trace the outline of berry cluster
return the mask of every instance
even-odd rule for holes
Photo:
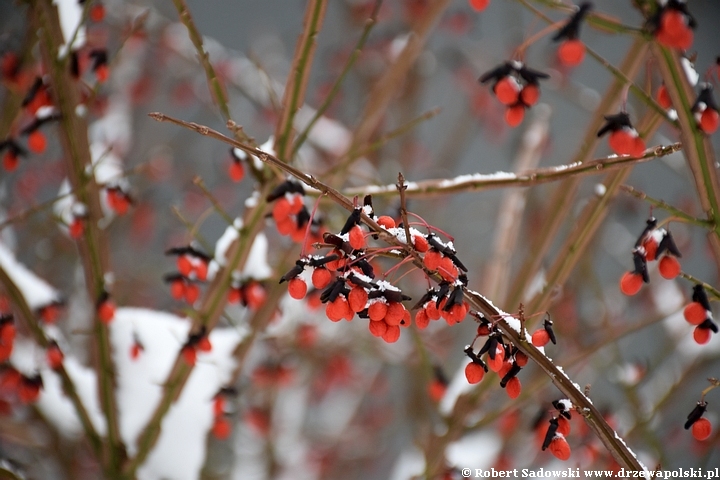
[[[180,353],[186,363],[191,366],[194,366],[197,360],[198,351],[203,352],[210,352],[212,349],[212,345],[208,337],[206,328],[204,325],[200,327],[199,331],[195,333],[191,333],[185,343],[182,347]]]
[[[609,132],[609,146],[617,155],[623,155],[642,156],[645,150],[645,143],[633,126],[628,115],[625,111],[617,114],[605,116],[606,122],[597,133],[598,138]]]
[[[178,272],[168,274],[164,276],[165,282],[169,283],[172,297],[177,300],[184,299],[189,305],[193,305],[199,297],[200,293],[198,283],[208,280],[209,269],[211,257],[192,245],[169,248],[165,253],[167,255],[175,255]]]
[[[683,314],[686,321],[695,327],[693,334],[694,340],[699,344],[705,344],[710,340],[711,332],[718,333],[718,326],[714,323],[711,309],[707,295],[703,285],[698,284],[693,287],[692,302],[687,305],[684,309]]]
[[[273,202],[272,215],[279,233],[284,236],[290,236],[293,241],[298,242],[302,242],[305,236],[306,230],[309,222],[312,225],[310,214],[304,204],[305,189],[299,182],[292,180],[286,180],[275,188],[266,198],[267,202]]]
[[[515,399],[520,395],[522,387],[517,375],[528,362],[528,357],[512,344],[505,344],[501,331],[491,324],[479,314],[473,314],[478,316],[481,322],[478,328],[476,339],[487,335],[487,340],[476,354],[472,345],[467,346],[464,351],[471,361],[465,368],[466,379],[472,384],[480,383],[488,369],[497,373],[501,380],[499,385],[505,389],[510,398]],[[482,355],[486,355],[485,361],[481,360]]]
[[[711,434],[712,430],[712,426],[709,420],[703,417],[704,414],[708,405],[706,401],[699,401],[691,412],[687,417],[687,421],[685,422],[684,427],[687,430],[692,427],[692,434],[695,439],[699,441],[707,440]]]
[[[431,320],[438,320],[442,318],[450,325],[462,322],[469,310],[469,306],[463,296],[463,289],[467,282],[467,277],[462,273],[456,282],[452,283],[444,280],[436,287],[428,290],[413,308],[418,310],[415,316],[415,320],[416,326],[420,329],[426,329]]]
[[[549,78],[547,74],[526,67],[522,62],[513,60],[506,62],[484,74],[479,79],[480,83],[493,82],[492,90],[499,101],[507,107],[504,118],[507,124],[512,127],[518,126],[523,120],[526,108],[530,108],[538,102],[540,94],[539,80]]]
[[[712,93],[712,85],[708,83],[704,83],[700,85],[701,90],[697,98],[692,107],[692,111],[695,117],[698,127],[706,134],[710,135],[716,131],[720,123],[720,114]]]
[[[568,460],[571,454],[570,448],[566,438],[570,433],[571,428],[570,424],[572,404],[570,400],[566,399],[552,401],[553,406],[557,411],[559,415],[553,415],[549,421],[549,425],[545,435],[542,447],[543,452],[547,449],[556,457],[561,460]]]
[[[666,47],[683,50],[687,50],[692,45],[694,37],[693,30],[696,26],[695,20],[688,10],[686,3],[682,0],[667,0],[648,21],[648,27],[654,34],[657,41]]]
[[[668,279],[673,279],[679,275],[681,268],[678,259],[681,255],[670,232],[663,228],[658,228],[656,219],[652,217],[646,221],[646,227],[636,241],[633,251],[634,270],[625,273],[620,280],[620,289],[626,295],[631,296],[637,294],[641,288],[643,283],[649,283],[649,277],[647,269],[647,261],[659,260],[659,271],[662,277]]]
[[[229,387],[223,387],[213,398],[213,413],[214,417],[212,431],[213,436],[220,440],[226,440],[230,435],[232,431],[232,425],[229,418],[228,407],[228,399],[233,396],[237,395],[237,391],[233,388]]]
[[[585,53],[585,45],[578,39],[581,24],[586,15],[594,6],[589,2],[585,2],[579,5],[577,12],[572,15],[568,21],[557,33],[553,38],[554,41],[562,41],[557,51],[558,59],[563,65],[573,67],[579,65],[583,61]]]

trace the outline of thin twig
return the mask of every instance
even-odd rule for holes
[[[704,228],[714,229],[714,224],[709,220],[705,220],[697,218],[673,206],[668,204],[664,201],[655,199],[647,195],[645,192],[638,190],[631,186],[627,185],[621,185],[619,189],[641,200],[648,201],[654,208],[658,208],[669,212],[672,216],[685,222],[700,226]]]

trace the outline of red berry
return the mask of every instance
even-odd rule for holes
[[[7,172],[11,172],[15,170],[19,163],[19,159],[17,155],[11,151],[9,151],[4,154],[3,159],[3,167]]]
[[[485,373],[484,369],[479,363],[471,362],[466,365],[465,370],[465,375],[468,383],[472,384],[476,384],[480,382],[483,378]]]
[[[369,321],[369,330],[371,334],[377,337],[382,337],[386,333],[388,326],[385,322],[381,320],[382,321]]]
[[[380,216],[377,220],[376,222],[381,226],[386,229],[388,229],[395,228],[396,224],[393,218],[389,216]]]
[[[698,325],[704,322],[707,317],[707,312],[703,306],[698,302],[692,302],[686,306],[683,312],[685,320],[689,323],[693,325]]]
[[[256,310],[262,306],[265,302],[267,298],[267,293],[264,287],[260,283],[256,282],[249,282],[243,289],[243,294],[247,307],[253,310]]]
[[[423,253],[428,252],[429,244],[426,238],[420,235],[412,235],[412,241],[416,251]]]
[[[110,323],[114,317],[115,313],[115,304],[109,300],[105,300],[99,305],[97,313],[99,320],[106,325]]]
[[[511,399],[515,399],[520,395],[521,391],[521,381],[516,377],[512,377],[507,383],[505,389],[507,394]]]
[[[33,380],[23,377],[18,390],[18,394],[20,401],[24,404],[34,403],[39,397],[40,389],[41,385]]]
[[[230,422],[227,418],[223,417],[216,417],[212,427],[212,433],[217,439],[221,440],[225,440],[230,436],[231,430],[231,426]]]
[[[184,286],[184,296],[187,303],[191,305],[195,303],[199,297],[200,293],[198,285],[192,284],[188,284]]]
[[[345,315],[345,310],[347,303],[345,299],[341,294],[335,300],[326,304],[326,315],[331,321],[336,322],[340,321]],[[346,307],[349,309],[349,306]]]
[[[290,203],[287,198],[283,196],[277,199],[274,204],[272,213],[274,220],[278,223],[282,220],[287,218],[290,214],[291,207]]]
[[[437,270],[445,281],[454,281],[458,275],[458,271],[450,257],[443,256],[440,260]]]
[[[524,105],[518,104],[511,107],[508,107],[505,113],[504,118],[507,124],[511,127],[515,127],[519,125],[523,121],[525,110]]]
[[[198,340],[197,347],[198,351],[207,352],[205,353],[212,351],[212,345],[207,335],[206,335],[202,337]]]
[[[368,309],[368,314],[369,318],[373,321],[377,321],[384,320],[388,310],[388,305],[381,301],[377,301],[371,305]]]
[[[535,105],[539,98],[540,94],[539,87],[534,84],[529,84],[524,86],[520,94],[520,98],[523,104],[529,107]]]
[[[174,299],[179,300],[183,298],[185,294],[185,285],[183,279],[176,279],[171,282],[170,287],[170,291],[171,295]]]
[[[481,12],[487,8],[490,2],[490,0],[469,0],[470,7],[477,12]]]
[[[296,194],[291,197],[289,202],[290,204],[290,214],[297,215],[301,211],[304,204],[303,198],[301,194]]]
[[[644,281],[640,273],[627,272],[621,277],[620,284],[620,289],[622,293],[628,296],[632,296],[638,293],[641,288]]]
[[[386,313],[384,317],[384,321],[390,326],[398,326],[402,321],[404,317],[406,309],[402,303],[398,302],[390,302],[387,307]]]
[[[696,326],[693,332],[693,337],[696,343],[703,345],[709,342],[711,335],[711,330],[708,328],[703,328]]]
[[[46,358],[48,366],[52,369],[55,370],[61,367],[64,357],[63,353],[57,345],[51,345],[48,349],[46,353]]]
[[[364,288],[359,286],[353,287],[348,295],[348,303],[352,311],[356,313],[360,312],[364,309],[368,299],[368,292]]]
[[[625,129],[620,129],[612,132],[609,138],[609,145],[614,152],[619,155],[627,155],[632,154],[635,150],[635,141],[636,135],[633,131]]]
[[[103,83],[106,82],[109,76],[109,68],[107,64],[102,64],[97,66],[97,68],[95,68],[94,72],[99,83]]]
[[[646,147],[644,140],[638,136],[634,138],[631,152],[629,153],[633,156],[638,157],[643,157]]]
[[[385,332],[382,336],[383,340],[388,343],[395,343],[399,339],[400,335],[400,327],[396,325],[388,325],[388,326]],[[370,323],[375,323],[374,321]]]
[[[674,256],[666,255],[661,258],[659,265],[659,270],[662,277],[666,279],[673,279],[679,275],[681,268],[679,261]]]
[[[717,111],[712,108],[706,108],[702,113],[700,117],[699,125],[702,131],[708,135],[714,133],[717,129],[720,122],[720,115]]]
[[[193,269],[192,263],[189,257],[185,255],[179,255],[176,260],[176,265],[178,269],[179,273],[186,277],[188,277]]]
[[[244,177],[245,172],[242,163],[238,161],[232,161],[228,168],[228,173],[232,181],[237,183],[241,181]]]
[[[349,234],[349,242],[353,249],[358,250],[364,249],[366,245],[365,241],[363,229],[359,225],[355,225],[350,229]]]
[[[558,57],[561,63],[567,66],[577,66],[583,61],[585,53],[585,45],[579,39],[568,39],[561,44],[558,50]]]
[[[487,364],[490,370],[495,372],[499,372],[502,368],[504,363],[504,348],[501,346],[499,344],[496,350],[495,357],[493,360],[488,354],[487,359]]]
[[[194,347],[189,345],[185,345],[181,350],[181,354],[184,360],[188,365],[193,366],[195,365],[197,358],[197,353]]]
[[[558,425],[557,432],[565,437],[569,435],[571,430],[571,426],[570,422],[567,418],[563,416],[559,416],[557,420],[558,420]]]
[[[214,399],[213,404],[213,412],[214,416],[218,417],[222,415],[225,411],[225,407],[226,401],[225,397],[221,395],[217,395]]]
[[[138,343],[134,343],[131,347],[130,354],[131,359],[133,360],[137,360],[143,350],[143,347]]]
[[[290,296],[295,299],[299,300],[305,297],[308,288],[306,282],[300,278],[296,277],[290,280],[288,284],[288,291]]]
[[[664,84],[661,84],[657,91],[656,95],[658,104],[663,108],[667,110],[671,108],[672,106],[671,100],[666,87]]]
[[[13,323],[4,323],[0,329],[0,342],[4,345],[13,345],[16,334],[16,329]]]
[[[555,436],[550,443],[549,448],[552,454],[557,458],[564,461],[569,459],[571,452],[570,448],[567,442],[563,436]]]
[[[701,441],[706,440],[711,434],[712,430],[712,426],[709,420],[705,418],[699,418],[696,422],[692,424],[692,435],[696,440]]]
[[[95,2],[90,8],[89,16],[92,21],[96,23],[100,22],[104,19],[105,15],[105,9],[103,4]]]
[[[505,105],[512,105],[517,103],[520,89],[520,86],[515,78],[507,76],[497,82],[494,87],[494,93],[500,102]]]
[[[13,349],[13,345],[11,344],[0,344],[0,362],[4,362],[8,361],[12,353]]]
[[[83,235],[84,231],[84,221],[79,218],[75,218],[69,226],[69,234],[71,238],[75,239],[79,239]]]
[[[327,268],[318,267],[320,268],[315,268],[312,274],[312,282],[314,287],[319,290],[323,289],[329,285],[332,279],[332,275]]]
[[[425,310],[426,309],[420,309],[416,314],[415,318],[415,322],[418,328],[422,330],[426,328],[429,324],[430,320]]]
[[[550,337],[547,331],[543,329],[539,329],[532,334],[532,344],[537,347],[543,347],[550,341]]]
[[[649,235],[642,244],[645,251],[645,257],[647,261],[652,261],[656,259],[656,255],[658,244],[656,240]]]
[[[434,379],[428,386],[428,394],[434,402],[439,402],[444,396],[447,389],[447,385],[438,379]]]
[[[517,352],[515,355],[515,362],[516,362],[518,366],[523,367],[528,364],[528,359],[527,355],[522,352]]]
[[[43,133],[38,130],[35,130],[29,134],[27,140],[28,144],[28,148],[33,152],[39,154],[44,152],[47,145],[47,141]]]

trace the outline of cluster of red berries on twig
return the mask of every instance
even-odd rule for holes
[[[186,363],[191,366],[194,366],[197,360],[197,356],[198,352],[209,352],[213,349],[207,333],[207,329],[204,325],[200,327],[198,332],[190,334],[181,349],[181,355]]]
[[[683,313],[685,320],[690,324],[695,326],[693,337],[696,342],[701,345],[706,343],[710,340],[711,332],[718,333],[718,326],[714,323],[712,313],[707,294],[702,284],[697,284],[693,287],[692,302],[685,307]]]
[[[231,387],[223,387],[213,398],[213,411],[214,419],[212,427],[212,433],[218,440],[226,440],[232,432],[232,425],[227,410],[228,398],[237,395],[237,391]]]
[[[647,269],[647,261],[659,260],[659,271],[662,277],[668,279],[673,279],[679,275],[681,268],[678,260],[681,256],[670,231],[657,227],[657,220],[652,216],[646,222],[646,227],[636,241],[633,251],[634,270],[624,274],[620,281],[620,289],[626,295],[631,296],[637,294],[644,283],[649,283],[649,277]]]
[[[692,427],[692,434],[695,439],[699,441],[707,440],[711,434],[712,430],[712,426],[709,420],[703,417],[708,404],[703,400],[698,402],[693,410],[688,415],[684,427],[687,430]]]
[[[166,251],[166,255],[175,255],[178,272],[165,275],[164,280],[170,284],[170,291],[173,298],[179,300],[184,299],[189,305],[193,305],[199,297],[200,293],[198,282],[203,282],[207,280],[208,276],[211,257],[195,247],[188,245],[189,246],[175,247],[171,248]]]
[[[302,184],[293,180],[286,180],[275,188],[266,198],[268,203],[273,203],[272,215],[279,233],[284,236],[290,236],[293,241],[300,242],[304,240],[306,232],[306,228],[311,221],[311,217],[304,203],[305,190]],[[313,218],[312,226],[317,224]]]
[[[30,376],[21,373],[9,364],[6,364],[0,367],[0,396],[3,399],[13,400],[18,399],[21,403],[26,404],[34,403],[38,400],[43,384],[42,376],[38,373]]]
[[[679,0],[667,0],[664,5],[660,6],[655,13],[648,21],[648,27],[655,36],[656,40],[661,44],[667,47],[682,50],[687,50],[692,45],[694,37],[693,31],[696,27],[696,22],[687,7],[685,1]]]
[[[465,367],[465,376],[469,383],[473,384],[480,383],[488,369],[497,373],[501,380],[499,385],[505,389],[510,398],[515,399],[520,395],[522,386],[517,376],[520,371],[528,362],[528,357],[512,344],[505,344],[501,331],[494,326],[479,314],[473,313],[481,322],[477,330],[477,338],[487,336],[487,340],[476,354],[472,344],[466,347],[464,352],[472,361]],[[486,354],[485,362],[480,358]]]
[[[522,62],[514,60],[506,62],[484,74],[479,79],[480,83],[493,82],[492,90],[499,101],[507,107],[504,118],[507,124],[512,127],[518,126],[523,120],[526,108],[532,107],[539,100],[540,92],[539,80],[549,78],[547,74],[526,67]]]
[[[467,282],[467,277],[462,273],[455,282],[442,281],[437,287],[431,288],[426,292],[412,309],[417,311],[415,318],[416,326],[420,329],[426,329],[430,322],[443,318],[450,326],[461,322],[465,317],[469,310],[469,306],[464,299],[463,293],[463,289]]]
[[[577,11],[572,15],[568,21],[556,34],[552,39],[554,41],[562,41],[557,52],[558,58],[561,63],[566,66],[576,66],[583,62],[586,49],[582,41],[578,39],[581,24],[586,15],[593,7],[592,3],[587,2],[580,4]]]
[[[571,454],[571,450],[566,438],[570,433],[571,428],[570,424],[572,404],[569,399],[562,399],[551,402],[559,415],[554,415],[550,418],[548,428],[546,432],[542,446],[544,452],[547,448],[557,458],[561,460],[568,460]]]
[[[631,123],[629,115],[625,112],[621,112],[613,115],[608,115],[604,117],[606,122],[597,133],[598,138],[610,132],[609,141],[609,146],[617,155],[630,155],[638,157],[643,155],[646,148],[645,143]]]

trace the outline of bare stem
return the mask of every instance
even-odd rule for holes
[[[668,204],[664,201],[655,199],[649,196],[644,192],[640,191],[629,185],[621,185],[619,189],[641,200],[643,200],[655,207],[666,211],[676,218],[684,222],[700,226],[704,228],[713,229],[714,227],[714,223],[708,220],[699,219],[673,206]]]

